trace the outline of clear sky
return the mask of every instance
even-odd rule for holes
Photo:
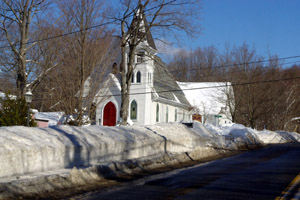
[[[213,45],[221,52],[227,42],[232,46],[240,46],[243,42],[247,42],[250,46],[254,46],[258,54],[263,56],[267,56],[268,52],[279,55],[279,57],[284,57],[300,55],[300,0],[202,0],[201,22],[203,30],[201,35],[197,38],[193,40],[188,39],[185,48],[190,48],[203,47]]]

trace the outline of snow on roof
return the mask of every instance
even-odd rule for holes
[[[190,103],[193,107],[194,106],[199,109],[200,113],[205,111],[206,114],[218,114],[221,110],[222,107],[226,107],[225,100],[226,100],[226,96],[223,90],[227,88],[225,87],[231,87],[231,83],[223,82],[176,82],[183,91],[187,99]]]
[[[6,94],[0,91],[0,99],[5,99],[6,98]],[[16,96],[14,95],[9,95],[10,99],[16,99]]]
[[[38,120],[47,120],[49,126],[53,126],[57,125],[59,121],[60,121],[64,114],[64,112],[39,112],[35,113],[35,119]]]

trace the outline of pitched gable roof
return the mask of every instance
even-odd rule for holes
[[[176,81],[171,74],[170,74],[165,65],[158,56],[155,56],[155,65],[153,85],[156,92],[159,97],[162,98],[166,99],[171,101],[180,103],[188,107],[190,107],[190,105],[185,96],[185,95],[181,89],[178,85]]]
[[[103,86],[102,84],[103,82],[106,78],[112,71],[112,67],[115,63],[118,67],[120,64],[122,59],[121,55],[120,40],[119,38],[112,38],[112,40],[110,44],[108,49],[100,62],[100,64],[96,66],[90,75],[85,82],[84,87],[84,97],[95,97],[96,95]],[[93,98],[86,98],[86,101],[84,102],[84,106],[87,106],[91,103],[88,101],[93,101]]]

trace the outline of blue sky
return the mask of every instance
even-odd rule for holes
[[[300,0],[202,0],[201,22],[203,30],[199,37],[193,40],[187,39],[183,47],[188,49],[213,45],[219,50],[222,51],[226,43],[232,46],[239,46],[245,42],[255,47],[258,54],[263,56],[267,56],[268,52],[279,55],[279,57],[284,57],[300,55]]]

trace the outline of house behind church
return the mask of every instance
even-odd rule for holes
[[[197,116],[200,121],[204,124],[211,124],[216,126],[221,125],[232,124],[232,118],[230,108],[234,108],[235,104],[234,99],[234,95],[232,86],[230,82],[177,82],[180,87],[183,91],[190,104],[193,106],[193,111],[192,109],[193,116]]]

